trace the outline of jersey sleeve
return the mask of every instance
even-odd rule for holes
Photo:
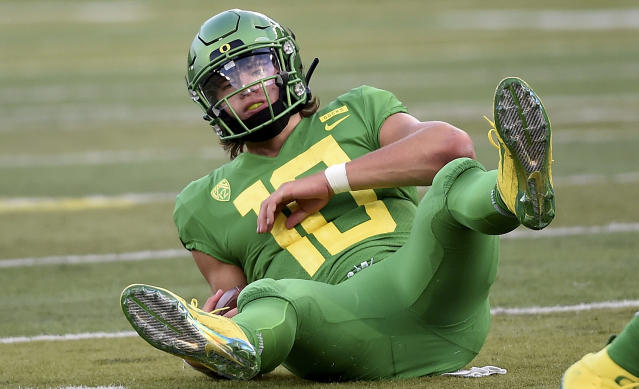
[[[381,128],[386,119],[393,114],[402,112],[406,113],[407,109],[398,99],[394,94],[388,91],[369,86],[362,86],[354,90],[360,94],[361,103],[358,108],[363,119],[366,123],[367,135],[368,141],[374,150],[381,147],[379,138]]]
[[[177,197],[173,217],[178,233],[179,238],[183,246],[190,251],[195,250],[209,255],[222,262],[239,266],[243,266],[237,260],[223,251],[225,237],[219,234],[215,234],[211,229],[207,227],[207,222],[202,218],[206,216],[201,207],[197,206],[197,197],[198,191],[189,186]]]

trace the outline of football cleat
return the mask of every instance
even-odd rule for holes
[[[189,304],[182,298],[167,290],[150,285],[134,284],[124,289],[121,295],[121,306],[127,319],[142,338],[156,348],[182,358],[194,365],[211,371],[229,379],[249,379],[258,374],[260,367],[260,358],[244,333],[231,319],[198,309],[196,299]]]
[[[494,122],[486,118],[492,127],[489,133],[489,139],[494,146],[499,149],[500,159],[498,168],[497,189],[501,198],[510,212],[516,216],[521,224],[529,228],[537,230],[544,228],[552,221],[555,215],[554,196],[551,167],[552,161],[551,125],[541,101],[529,86],[521,78],[509,77],[501,81],[496,90],[494,100]],[[492,137],[498,138],[496,143]]]
[[[589,353],[568,368],[563,375],[561,383],[561,389],[624,389],[639,388],[639,377],[634,376],[614,362],[609,356],[606,348],[595,354]]]

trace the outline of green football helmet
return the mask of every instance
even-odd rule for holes
[[[300,110],[311,98],[308,81],[311,71],[305,79],[298,47],[292,32],[266,16],[255,12],[233,9],[214,16],[203,23],[189,50],[186,77],[187,88],[192,99],[199,104],[205,113],[204,117],[222,140],[240,139],[250,141],[261,141],[269,139],[278,134],[286,125],[290,116]],[[244,98],[249,105],[237,104]]]

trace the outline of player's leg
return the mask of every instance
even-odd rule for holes
[[[497,235],[511,231],[519,225],[518,220],[511,215],[501,213],[492,205],[491,194],[495,185],[495,172],[486,172],[479,162],[469,159],[459,159],[448,164],[438,173],[429,191],[419,205],[412,230],[407,243],[394,254],[378,265],[385,266],[387,262],[393,261],[391,278],[399,291],[398,299],[408,304],[409,309],[420,316],[422,324],[454,343],[461,349],[468,350],[475,354],[479,352],[488,333],[490,321],[488,299],[489,290],[496,277],[498,265],[499,240]],[[471,360],[460,360],[462,367]]]
[[[390,339],[387,331],[391,326],[380,324],[393,321],[403,323],[409,321],[398,315],[387,318],[392,302],[384,285],[369,285],[368,289],[356,287],[346,290],[322,283],[304,280],[279,280],[263,279],[250,284],[243,291],[238,300],[239,313],[232,319],[204,312],[168,290],[148,285],[133,284],[122,292],[121,305],[127,319],[142,338],[156,348],[182,358],[199,371],[212,376],[218,375],[232,379],[248,379],[271,370],[280,364],[289,362],[288,366],[298,375],[317,380],[371,379],[392,377],[396,373]],[[439,337],[433,336],[436,341],[443,342]]]
[[[617,388],[639,388],[639,316],[635,316],[633,320],[627,325],[620,335],[615,338],[607,347],[595,354],[588,354],[568,368],[562,378],[561,389],[594,389]]]
[[[256,348],[259,343],[263,343],[261,358],[263,367],[269,362],[275,366],[282,354],[277,345],[285,343],[280,339],[272,342],[266,338],[272,336],[294,338],[294,343],[288,355],[278,361],[297,375],[311,380],[330,381],[376,379],[398,377],[413,377],[457,370],[462,367],[476,355],[474,351],[462,348],[424,325],[422,317],[408,308],[408,303],[398,298],[398,291],[393,289],[403,286],[396,283],[392,273],[391,262],[384,260],[340,284],[332,285],[306,280],[277,280],[263,279],[250,284],[244,289],[238,301],[239,314],[232,319],[244,329]],[[296,324],[295,330],[291,325],[288,333],[263,333],[258,329],[267,322],[274,323],[289,321],[293,317]],[[292,311],[265,310],[262,303],[265,297],[285,300],[291,304]]]
[[[284,299],[273,297],[262,297],[250,304],[243,305],[241,314],[236,315],[233,320],[246,334],[251,344],[255,346],[257,353],[260,357],[260,373],[266,373],[274,369],[282,363],[289,355],[296,337],[298,322],[297,314],[291,303]]]
[[[488,293],[496,275],[498,260],[498,238],[486,234],[502,234],[510,231],[521,223],[530,228],[539,229],[549,224],[554,214],[554,203],[550,165],[552,160],[550,123],[538,97],[523,81],[515,78],[507,78],[500,83],[495,94],[496,131],[500,141],[500,163],[497,171],[486,172],[477,161],[462,159],[451,162],[438,173],[431,188],[419,206],[412,231],[407,244],[396,253],[401,264],[395,272],[399,277],[398,281],[408,285],[406,299],[414,301],[411,309],[422,313],[426,323],[440,328],[441,336],[454,336],[459,345],[478,352],[488,331]],[[458,325],[468,327],[461,332]]]
[[[197,369],[208,374],[208,370],[229,379],[249,379],[260,373],[264,373],[283,363],[301,377],[319,380],[336,380],[389,378],[402,373],[393,359],[395,352],[391,335],[404,335],[394,329],[406,329],[406,323],[412,323],[412,331],[423,333],[428,331],[419,326],[413,314],[396,305],[387,285],[361,284],[347,281],[345,287],[304,280],[279,280],[263,279],[249,284],[241,293],[238,300],[239,313],[232,319],[204,312],[168,290],[148,285],[132,285],[123,290],[121,304],[126,317],[141,337],[154,347],[182,358]],[[429,347],[418,350],[424,357],[421,364],[426,373],[435,371],[441,359],[439,351],[449,346],[449,342],[431,333]],[[430,359],[432,364],[423,364]]]
[[[455,221],[468,229],[488,235],[500,235],[511,231],[520,224],[517,218],[508,211],[502,211],[497,204],[495,199],[499,197],[496,187],[498,170],[486,171],[479,165],[477,168],[468,169],[455,177],[450,189],[447,194],[446,203],[448,210]]]

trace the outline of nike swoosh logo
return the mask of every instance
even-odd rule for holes
[[[350,116],[350,114],[341,118],[333,123],[329,125],[328,123],[326,124],[325,125],[325,129],[326,131],[330,131],[336,127],[339,124]]]
[[[615,378],[615,381],[619,386],[623,386],[622,381],[629,381],[625,384],[631,383],[635,383],[635,381],[633,381],[629,378],[624,376],[619,376]]]

